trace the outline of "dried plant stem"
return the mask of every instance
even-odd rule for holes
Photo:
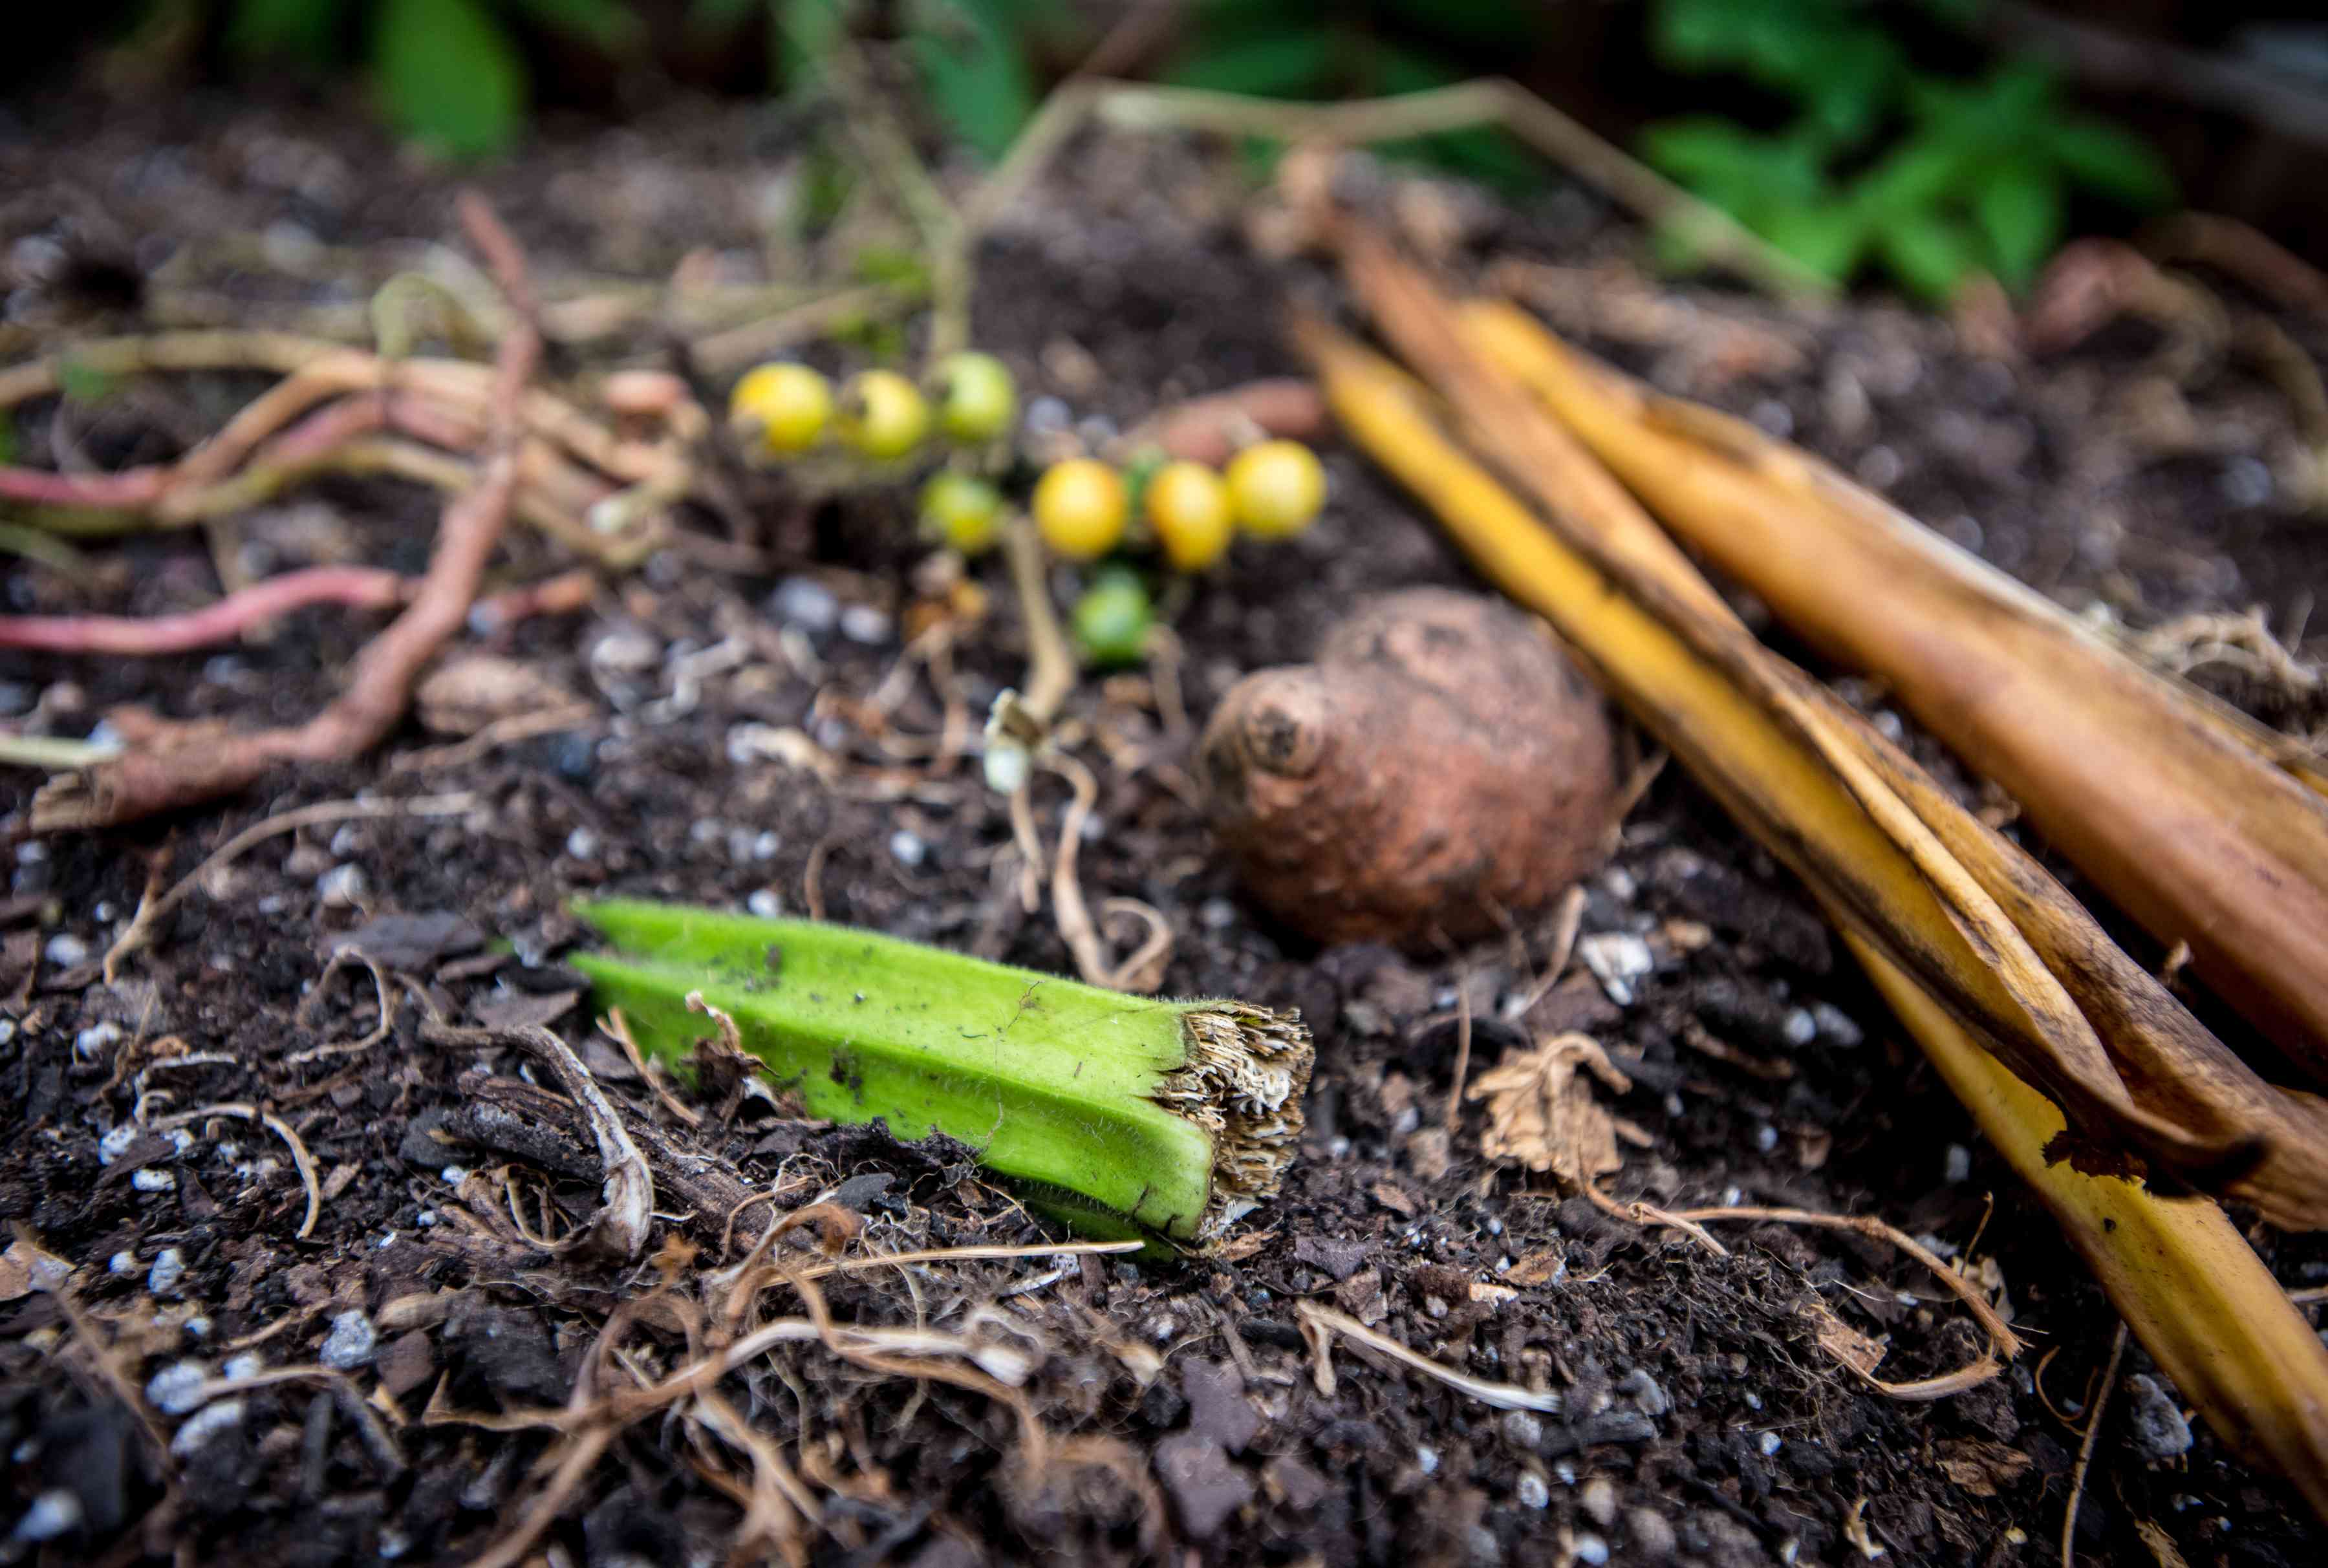
[[[1326,104],[1308,104],[1187,89],[1085,79],[1070,80],[1052,93],[999,165],[962,207],[963,229],[974,237],[1024,192],[1047,164],[1084,124],[1094,119],[1122,132],[1186,131],[1363,145],[1497,125],[1544,155],[1585,177],[1642,217],[1690,245],[1696,254],[1730,267],[1781,296],[1820,298],[1832,295],[1834,286],[1723,212],[1666,179],[1514,81],[1489,78],[1393,97]]]

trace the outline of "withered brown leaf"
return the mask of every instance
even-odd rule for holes
[[[1490,1159],[1513,1160],[1536,1171],[1550,1171],[1565,1189],[1578,1189],[1623,1167],[1617,1147],[1618,1123],[1594,1097],[1591,1079],[1597,1078],[1614,1094],[1630,1090],[1630,1079],[1613,1065],[1601,1047],[1588,1035],[1567,1031],[1525,1050],[1509,1052],[1469,1087],[1468,1098],[1488,1102],[1488,1121],[1482,1137],[1482,1152]]]

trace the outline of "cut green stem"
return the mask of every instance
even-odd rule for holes
[[[1277,1191],[1300,1137],[1313,1046],[1299,1017],[1232,1000],[1169,1001],[1126,995],[842,926],[614,899],[575,907],[622,955],[577,954],[570,961],[594,981],[594,1006],[621,1008],[643,1049],[677,1063],[715,1026],[689,1007],[690,995],[731,1018],[745,1046],[798,1093],[809,1114],[845,1122],[882,1122],[902,1140],[942,1131],[968,1144],[1035,1202],[1094,1235],[1142,1236],[1203,1250]]]

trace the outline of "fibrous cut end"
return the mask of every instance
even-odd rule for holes
[[[1193,1003],[1180,1015],[1188,1054],[1182,1066],[1166,1074],[1153,1098],[1163,1107],[1206,1129],[1213,1144],[1212,1190],[1193,1239],[1200,1249],[1216,1245],[1236,1221],[1278,1193],[1305,1127],[1303,1102],[1316,1056],[1311,1035],[1296,1011],[1280,1012],[1232,1000]]]

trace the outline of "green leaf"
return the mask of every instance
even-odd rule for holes
[[[611,56],[631,47],[643,37],[644,26],[637,14],[621,0],[514,0],[514,5],[552,32],[585,42]]]
[[[1904,53],[1891,39],[1871,31],[1841,35],[1816,67],[1806,97],[1809,118],[1838,147],[1857,145],[1870,134],[1893,105],[1907,63]]]
[[[388,108],[399,127],[418,140],[456,156],[479,156],[504,150],[515,141],[525,118],[528,88],[524,64],[499,24],[471,0],[385,0],[377,15],[373,58]]]
[[[1804,265],[1837,283],[1844,283],[1857,270],[1866,248],[1867,230],[1856,213],[1843,202],[1823,202],[1811,203],[1773,205],[1761,211],[1754,227],[1773,245]]]
[[[1000,158],[1035,109],[1032,79],[1015,36],[990,0],[928,0],[916,9],[916,22],[906,42],[932,107],[955,136],[990,160]]]
[[[2143,211],[2170,204],[2175,198],[2174,181],[2163,162],[2144,140],[2105,119],[2081,116],[2068,117],[2052,127],[2045,139],[2045,148],[2078,185]]]
[[[1678,70],[1704,72],[1736,63],[1744,56],[1751,17],[1746,8],[1731,0],[1659,0],[1653,9],[1648,34],[1651,52],[1660,63]]]
[[[89,408],[110,399],[123,385],[123,378],[106,371],[91,367],[83,361],[67,356],[59,364],[57,373],[59,390],[67,399]]]
[[[733,33],[766,8],[765,0],[691,0],[686,24],[690,32],[700,37],[718,38]]]
[[[295,58],[318,63],[327,62],[338,53],[339,34],[346,14],[345,0],[236,0],[226,23],[225,42],[230,52],[247,59]]]
[[[1850,199],[1867,221],[1876,225],[1928,212],[1965,189],[1985,150],[1977,141],[1944,127],[1926,130],[1901,145],[1858,180]]]
[[[1976,238],[1962,223],[1929,212],[1910,214],[1886,223],[1875,231],[1875,243],[1887,266],[1901,284],[1928,303],[1942,306],[1950,300],[1960,282],[1980,264]]]
[[[2024,290],[2060,244],[2066,227],[2064,186],[2057,170],[2034,157],[2016,159],[1991,170],[1974,195],[1974,215],[1989,249],[1999,278],[2015,293]]]
[[[1313,98],[1330,89],[1340,50],[1340,36],[1335,29],[1323,25],[1302,25],[1268,33],[1218,48],[1200,50],[1165,76],[1172,85],[1272,98]]]

